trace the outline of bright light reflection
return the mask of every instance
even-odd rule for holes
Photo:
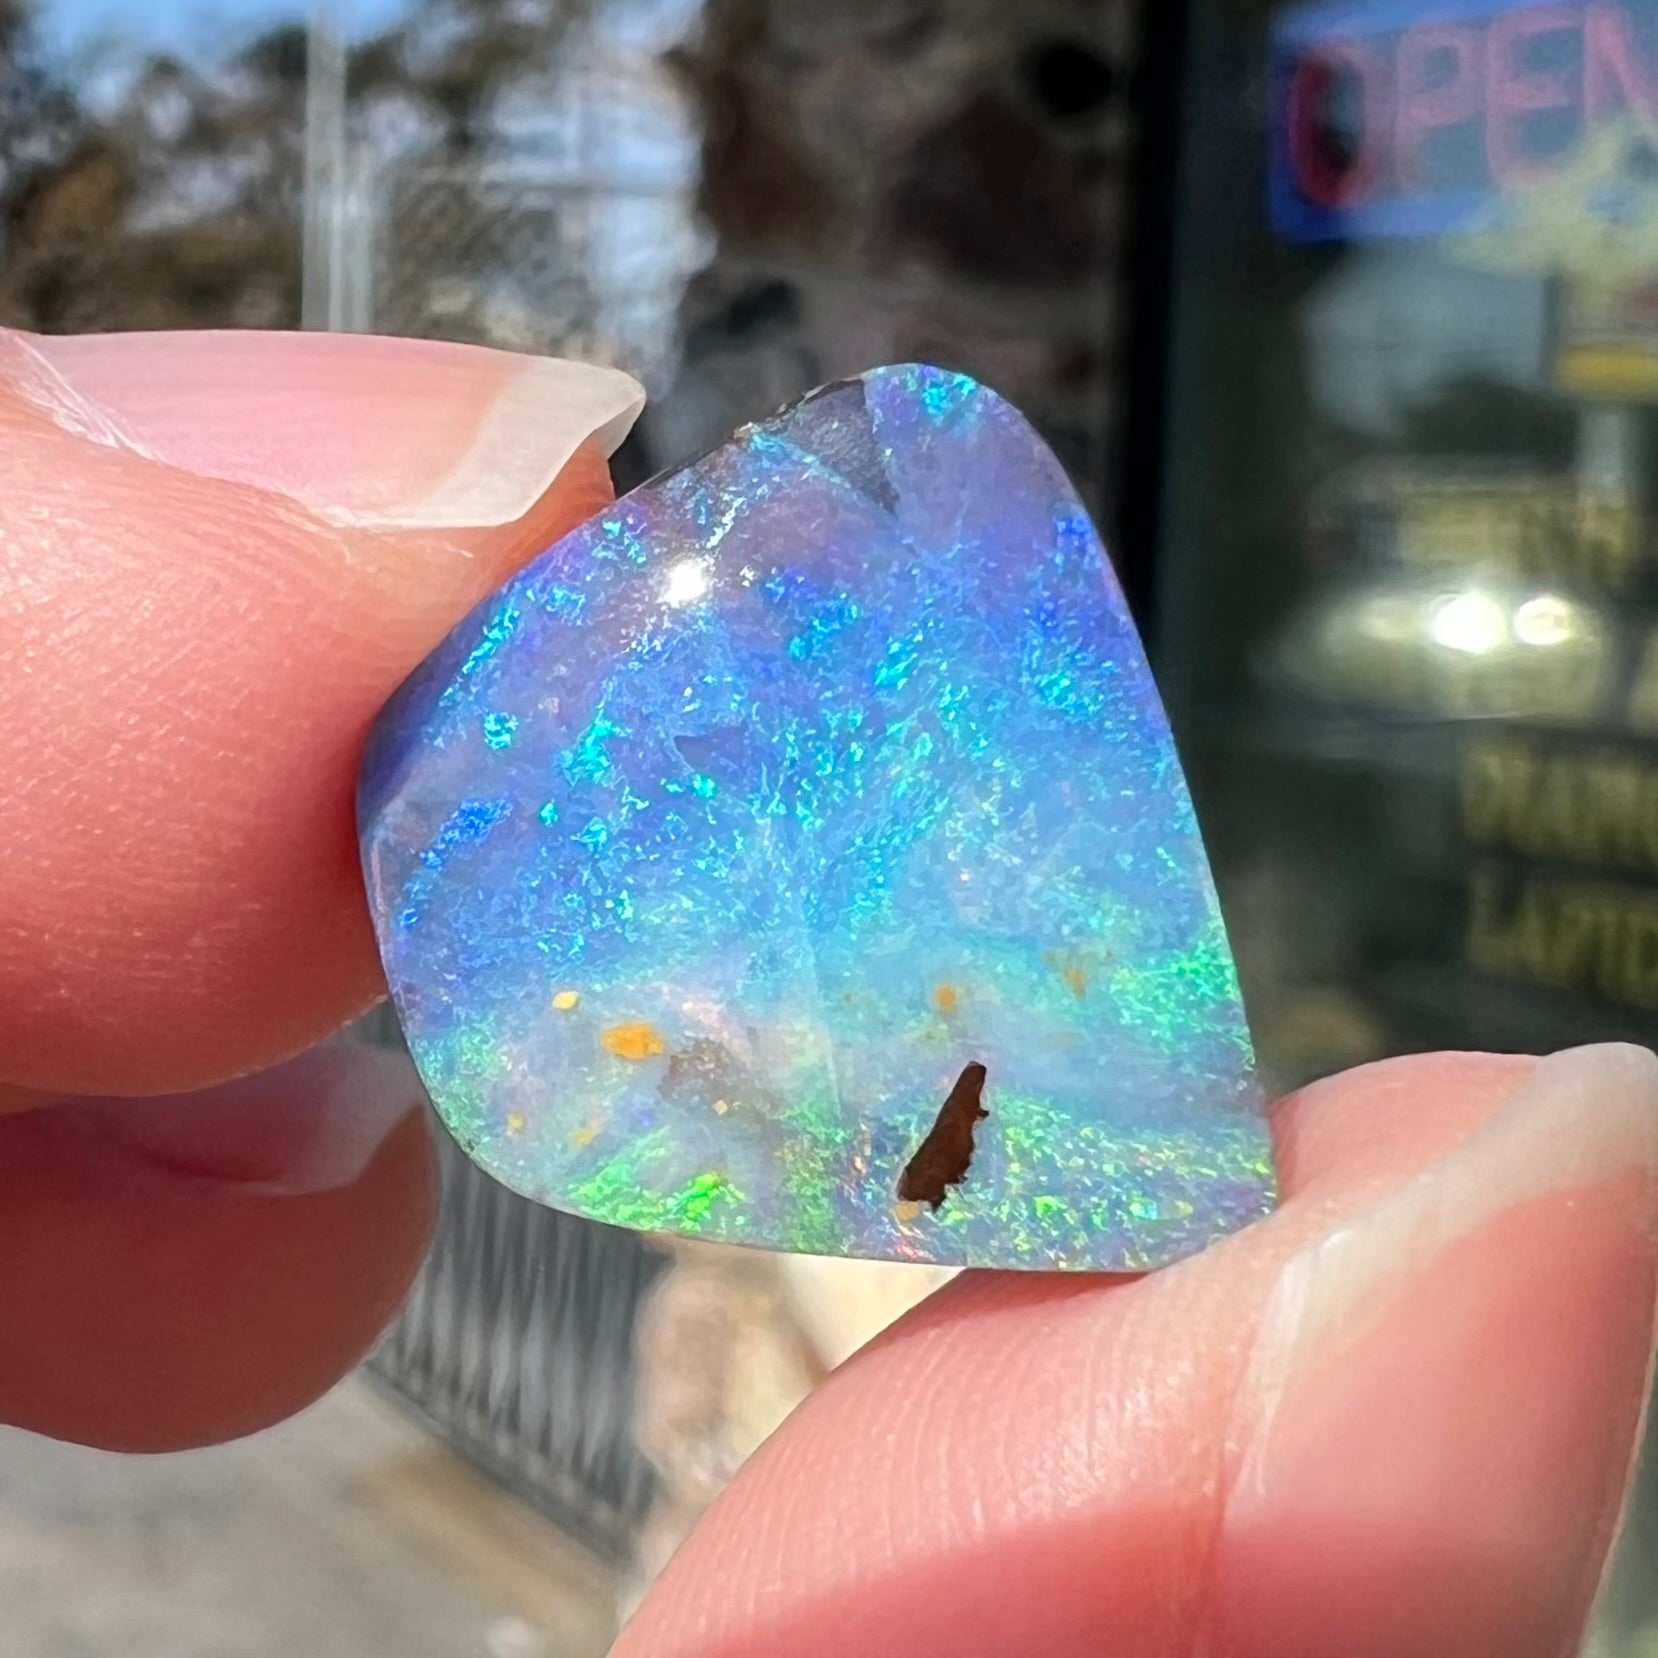
[[[682,561],[670,569],[664,594],[666,602],[673,605],[686,605],[706,595],[710,584],[706,565],[700,560],[691,559]]]
[[[1503,645],[1508,640],[1508,623],[1504,607],[1487,595],[1470,592],[1439,599],[1431,608],[1428,631],[1434,641],[1447,649],[1471,655],[1483,655]]]
[[[1514,615],[1513,626],[1515,637],[1524,644],[1535,646],[1552,646],[1566,643],[1577,631],[1570,602],[1555,595],[1540,595],[1520,605]]]

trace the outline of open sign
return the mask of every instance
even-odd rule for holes
[[[1296,242],[1435,234],[1472,227],[1492,197],[1543,183],[1567,169],[1586,137],[1611,121],[1633,116],[1658,122],[1658,0],[1554,0],[1539,5],[1496,0],[1338,0],[1292,11],[1273,30],[1271,80],[1274,112],[1270,185],[1273,224]],[[1658,174],[1658,144],[1650,162]]]

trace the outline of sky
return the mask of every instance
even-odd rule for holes
[[[313,8],[304,0],[136,0],[37,0],[37,25],[42,45],[55,57],[79,58],[110,40],[138,43],[191,61],[203,55],[214,56],[285,22],[303,22]],[[327,8],[343,31],[354,36],[377,33],[410,9],[410,0],[336,0]]]
[[[304,22],[317,7],[309,0],[35,0],[41,43],[53,57],[78,60],[110,41],[137,44],[189,61],[211,60],[284,22]],[[697,0],[615,0],[606,9],[606,31],[614,40],[629,36],[639,45],[666,43],[697,8]],[[347,39],[375,35],[418,7],[420,0],[326,0],[320,7]]]

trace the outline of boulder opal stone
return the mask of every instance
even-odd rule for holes
[[[1269,1208],[1272,1172],[1236,974],[1190,800],[1147,662],[1099,541],[1061,467],[1015,409],[966,376],[905,365],[828,388],[633,493],[553,546],[463,623],[391,701],[372,738],[359,798],[364,867],[390,985],[416,1063],[455,1138],[492,1174],[528,1197],[604,1221],[787,1250],[1015,1268],[1148,1269],[1192,1252]]]

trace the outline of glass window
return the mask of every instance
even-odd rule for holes
[[[1534,1050],[1609,1035],[1651,1041],[1658,1027],[1658,639],[1649,508],[1658,418],[1658,7],[1641,3],[1505,5],[1482,0],[1194,8],[1180,228],[1160,646],[1235,916],[1264,1059],[1282,1082],[1397,1049],[1480,1045]]]
[[[1658,566],[1654,565],[1652,480],[1658,473],[1658,7],[1649,0],[1335,0],[1296,6],[1243,2],[1188,7],[1174,262],[1170,387],[1161,496],[1157,653],[1224,894],[1265,1071],[1276,1088],[1392,1052],[1450,1047],[1537,1052],[1597,1039],[1658,1039]],[[1648,1468],[1596,1651],[1642,1651],[1658,1621],[1649,1563],[1658,1544],[1658,1469]]]

